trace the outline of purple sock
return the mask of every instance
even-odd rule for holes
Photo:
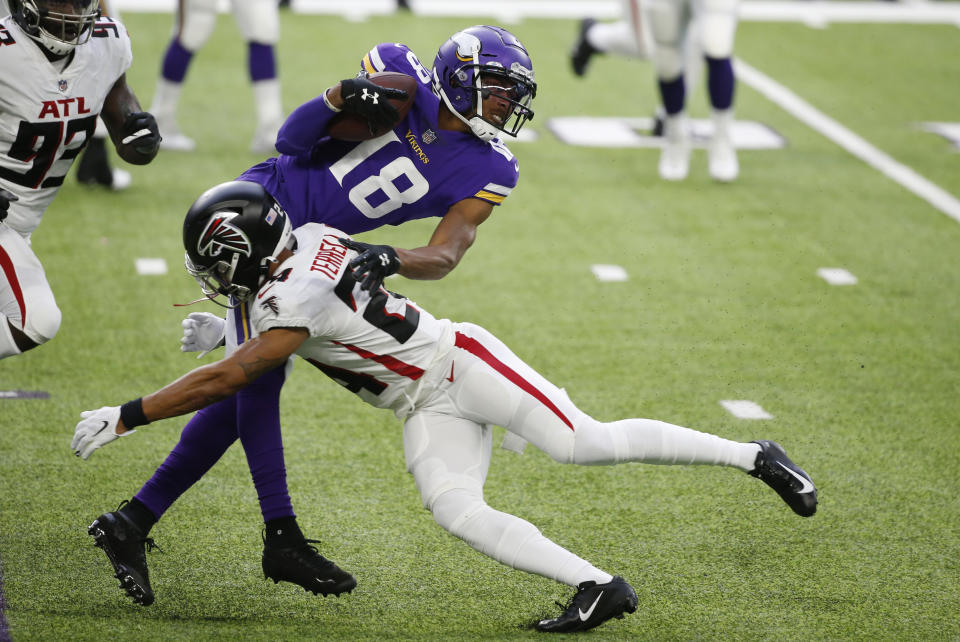
[[[285,517],[295,517],[287,488],[279,409],[279,396],[285,377],[285,367],[279,367],[261,377],[237,393],[238,431],[257,492],[264,521]]]
[[[709,57],[705,57],[708,67],[708,91],[711,103],[714,109],[721,110],[729,109],[733,103],[735,81],[731,58],[716,59]]]
[[[252,42],[248,42],[248,65],[249,75],[252,82],[272,79],[276,77],[276,66],[273,46]]]
[[[685,103],[685,89],[684,76],[681,74],[677,79],[667,81],[660,79],[658,82],[661,96],[664,108],[668,115],[675,115],[683,110]]]
[[[193,53],[182,46],[176,37],[170,43],[168,47],[163,61],[161,73],[163,78],[170,82],[179,83],[183,82],[193,55]]]
[[[229,397],[200,411],[187,423],[176,446],[157,470],[134,497],[141,502],[159,519],[175,500],[204,475],[219,459],[237,438],[237,397]]]

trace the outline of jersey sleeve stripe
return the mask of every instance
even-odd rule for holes
[[[483,190],[496,193],[505,196],[503,197],[509,196],[513,189],[513,188],[493,183],[488,183],[483,189]]]
[[[485,190],[482,190],[477,192],[473,197],[486,200],[498,205],[504,201],[506,197],[503,195],[493,193]]]
[[[367,53],[362,62],[363,69],[369,73],[384,71],[386,67],[381,56],[378,47],[375,47]]]

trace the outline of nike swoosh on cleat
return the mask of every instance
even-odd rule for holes
[[[586,612],[583,611],[578,608],[579,615],[580,619],[584,622],[591,616],[603,594],[602,590],[594,602]]]
[[[814,487],[811,481],[806,478],[795,471],[786,466],[781,462],[777,462],[784,470],[801,482],[802,487],[799,493],[802,494],[808,493],[813,491]]]
[[[335,583],[335,580],[331,579],[322,580],[319,578],[315,578],[315,581],[321,584],[331,584]]]

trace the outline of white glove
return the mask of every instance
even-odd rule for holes
[[[181,342],[181,352],[192,352],[203,351],[196,358],[200,359],[216,348],[224,344],[226,324],[226,320],[208,312],[201,312],[197,313],[190,313],[187,318],[182,321],[183,335]]]
[[[77,424],[71,446],[77,456],[85,460],[97,449],[119,437],[133,434],[136,430],[130,430],[121,434],[115,433],[120,417],[120,407],[103,407],[93,411],[85,411],[81,413],[82,420]]]

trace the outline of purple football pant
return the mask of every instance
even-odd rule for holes
[[[295,516],[287,488],[279,412],[279,394],[285,379],[285,367],[281,366],[261,377],[234,395],[199,411],[186,425],[176,446],[135,497],[150,509],[157,519],[189,488],[203,476],[238,438],[243,446],[257,493],[264,521]]]

